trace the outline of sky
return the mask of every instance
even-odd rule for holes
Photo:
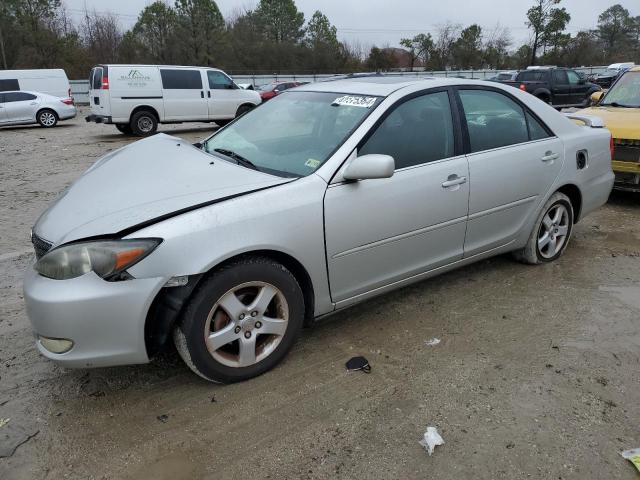
[[[439,26],[448,21],[465,25],[477,23],[485,30],[492,30],[498,24],[509,28],[516,47],[526,42],[530,35],[524,23],[527,9],[533,4],[531,0],[323,0],[296,0],[297,8],[304,12],[306,20],[310,18],[314,11],[320,9],[338,29],[338,39],[359,43],[365,47],[373,45],[384,46],[398,46],[400,39],[425,32],[436,33]],[[567,30],[573,34],[580,30],[596,28],[598,14],[615,3],[620,3],[635,16],[640,15],[640,0],[563,0],[561,6],[566,7],[572,18]],[[124,28],[129,28],[135,23],[138,13],[154,0],[63,0],[71,17],[80,21],[85,7],[91,11],[116,13]],[[251,9],[257,4],[257,0],[216,0],[223,15],[227,16],[238,10]]]

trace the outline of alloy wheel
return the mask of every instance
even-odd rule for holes
[[[543,218],[539,230],[537,242],[539,252],[542,257],[549,259],[557,255],[562,249],[566,242],[569,231],[569,213],[565,205],[559,203],[552,206],[547,212]]]
[[[40,114],[40,120],[43,125],[47,127],[50,127],[56,124],[56,119],[55,115],[51,112],[45,111]]]
[[[279,289],[268,283],[256,281],[241,284],[226,292],[215,304],[210,311],[205,324],[204,335],[207,348],[214,359],[224,365],[231,367],[246,367],[256,364],[270,355],[282,340],[287,329],[289,317],[289,308],[284,295]]]

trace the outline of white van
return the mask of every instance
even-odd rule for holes
[[[63,69],[34,69],[30,70],[0,70],[0,92],[7,91],[30,91],[42,93],[53,96],[63,98],[72,98],[71,90],[68,78]]]
[[[224,125],[259,104],[261,99],[257,92],[241,89],[221,70],[203,67],[136,65],[98,65],[91,70],[89,98],[91,110],[91,114],[85,118],[87,122],[114,124],[120,132],[142,136],[151,135],[156,131],[158,123],[205,122],[215,122],[219,125]]]

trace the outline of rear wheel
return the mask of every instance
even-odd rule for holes
[[[273,368],[288,352],[302,328],[304,316],[304,303],[302,291],[295,278],[284,266],[268,258],[260,257],[248,257],[226,265],[215,272],[199,286],[187,306],[180,323],[174,330],[174,341],[183,360],[195,373],[208,380],[223,383],[242,381],[259,375]]]
[[[130,127],[133,133],[138,136],[148,136],[155,133],[158,125],[158,121],[154,113],[147,110],[142,110],[133,114],[131,118]]]
[[[546,203],[537,219],[526,246],[521,250],[513,253],[520,262],[531,264],[538,264],[552,262],[563,254],[571,237],[574,215],[573,208],[569,198],[562,193],[556,192]]]
[[[219,120],[215,120],[215,123],[220,127],[226,126],[226,125],[232,121],[232,119],[223,119],[225,120],[220,119]]]
[[[117,130],[124,134],[129,135],[133,134],[131,126],[128,124],[115,124]]]
[[[37,115],[37,120],[39,124],[43,127],[48,128],[54,127],[58,121],[58,117],[56,113],[52,110],[48,109],[44,109],[39,111]]]

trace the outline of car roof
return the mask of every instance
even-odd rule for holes
[[[399,90],[417,85],[422,84],[427,88],[434,88],[446,86],[461,85],[489,85],[494,86],[496,84],[477,80],[440,77],[415,77],[403,75],[393,75],[391,76],[379,75],[367,77],[356,77],[347,79],[331,80],[307,84],[295,88],[297,92],[305,91],[316,92],[339,93],[345,93],[386,97]]]

